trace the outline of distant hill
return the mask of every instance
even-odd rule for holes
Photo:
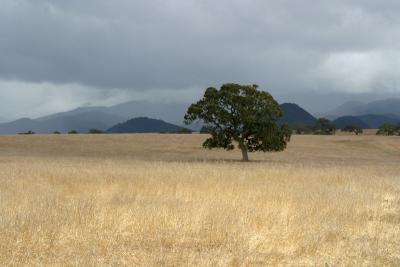
[[[159,124],[154,126],[154,128],[146,128],[148,121],[141,121],[145,124],[143,129],[139,127],[130,129],[136,132],[149,132],[176,131],[178,125],[182,125],[183,117],[187,109],[188,105],[182,104],[166,104],[152,103],[141,101],[132,101],[109,107],[98,106],[88,107],[82,107],[68,111],[53,114],[35,119],[26,118],[7,123],[0,123],[0,134],[14,134],[22,132],[33,131],[37,133],[51,133],[55,131],[64,132],[75,130],[82,133],[94,129],[105,131],[120,123],[132,118],[143,118],[148,117],[155,118],[159,121],[170,121],[174,127],[165,127]],[[279,122],[293,124],[303,124],[310,125],[314,124],[316,120],[312,115],[302,108],[295,104],[290,103],[286,103],[281,105],[284,115]],[[187,127],[199,131],[203,124],[202,122],[197,122]]]
[[[395,99],[389,99],[374,101],[369,103],[365,103],[354,101],[347,102],[333,110],[326,113],[325,116],[331,119],[335,119],[339,117],[346,116],[358,116],[368,114],[383,115],[392,114],[396,116],[400,116],[400,99],[393,98]]]
[[[372,128],[362,120],[360,118],[352,116],[343,116],[333,121],[337,129],[342,129],[346,127],[347,126],[352,126],[359,127],[363,129],[365,129]]]
[[[34,119],[25,118],[6,123],[0,123],[0,134],[14,134],[22,132],[33,131],[37,133],[51,133],[55,131],[66,132],[73,130],[80,132],[86,132],[92,129],[96,129],[105,131],[122,122],[126,121],[130,118],[153,118],[159,121],[168,121],[175,127],[182,125],[183,117],[189,105],[176,103],[152,103],[144,101],[132,101],[108,107],[101,106],[83,107]],[[363,128],[377,128],[385,122],[396,123],[400,121],[400,99],[389,99],[385,100],[375,101],[367,104],[359,102],[347,102],[335,110],[330,113],[329,119],[341,119],[336,122],[337,126],[341,127],[345,124],[350,123],[363,126]],[[292,103],[286,103],[279,105],[285,114],[279,121],[281,123],[287,123],[293,125],[312,125],[316,122],[316,118],[304,109],[296,104]],[[145,124],[143,129],[139,128],[132,128],[133,131],[146,132],[176,131],[176,128],[164,128],[159,125],[154,128],[145,128],[149,125]],[[199,130],[203,124],[200,121],[187,127],[195,130]],[[339,118],[344,116],[348,118]],[[336,115],[344,113],[339,116]]]
[[[325,117],[329,119],[333,120],[339,117],[346,116],[351,116],[358,115],[358,110],[365,106],[365,103],[358,101],[348,101],[334,109],[322,114],[321,117]]]
[[[107,130],[109,127],[125,120],[125,118],[111,114],[93,110],[94,111],[88,111],[74,115],[69,115],[61,117],[52,118],[44,121],[40,121],[40,128],[35,132],[42,133],[50,133],[56,130],[62,132],[67,132],[71,130],[75,130],[79,132],[87,132],[91,129],[97,129],[103,131]]]
[[[72,130],[75,130],[79,132],[87,132],[91,129],[96,129],[104,131],[113,125],[114,125],[125,120],[125,118],[118,116],[98,111],[85,111],[77,114],[67,113],[63,116],[49,116],[34,120],[26,118],[7,123],[0,123],[0,134],[13,134],[30,131],[33,131],[37,133],[51,133],[55,131],[64,132],[68,132]]]
[[[0,134],[14,134],[31,130],[37,133],[51,133],[54,131],[67,132],[71,130],[75,130],[79,132],[86,132],[90,129],[98,129],[104,131],[118,123],[122,122],[134,117],[142,117],[147,116],[171,122],[175,124],[181,125],[183,121],[183,117],[189,105],[176,103],[152,103],[144,101],[132,101],[108,107],[102,106],[84,107],[80,107],[69,111],[52,114],[35,119],[26,118],[6,123],[0,123]],[[189,128],[199,130],[202,126],[193,125]]]
[[[131,101],[129,102],[123,103],[107,108],[106,112],[116,115],[125,117],[129,118],[146,117],[153,118],[170,122],[174,124],[181,125],[183,124],[183,117],[186,112],[189,105],[180,103],[154,103],[143,101]]]
[[[76,115],[84,114],[88,112],[96,112],[107,113],[105,107],[97,106],[93,106],[95,107],[80,107],[69,111],[56,113],[38,118],[34,120],[41,121],[46,121],[59,118],[75,116]]]
[[[315,124],[316,120],[317,119],[308,112],[307,111],[296,104],[292,103],[285,103],[280,105],[281,108],[284,113],[284,115],[279,121],[280,123],[297,124],[311,125]]]
[[[372,114],[365,114],[367,115],[362,115],[357,117],[370,126],[370,128],[378,128],[385,123],[390,123],[395,124],[400,123],[400,116],[398,116],[391,114],[380,115]]]
[[[31,130],[35,131],[36,129],[37,124],[35,121],[28,118],[23,118],[11,122],[5,123],[0,123],[0,134],[14,134],[22,132],[26,132],[30,130]]]
[[[380,115],[372,114],[365,114],[367,115],[355,116],[346,116],[340,117],[333,121],[337,128],[341,129],[348,125],[356,126],[360,127],[364,129],[374,129],[379,128],[382,124],[386,123],[390,123],[395,124],[400,123],[400,116],[398,116],[391,114]]]
[[[107,133],[149,133],[170,132],[178,132],[185,128],[172,124],[168,123],[162,120],[148,118],[146,117],[138,117],[140,118],[135,118],[122,123],[116,125],[107,130]]]
[[[103,106],[81,107],[69,111],[58,113],[38,118],[38,120],[45,120],[73,115],[77,115],[83,113],[91,111],[96,111],[105,113],[121,117],[126,119],[137,117],[144,117],[146,116],[172,122],[179,125],[183,123],[183,117],[189,105],[185,104],[177,103],[153,103],[145,101],[130,101],[108,107]]]

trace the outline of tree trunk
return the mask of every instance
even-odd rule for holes
[[[240,142],[239,145],[240,148],[242,153],[242,160],[247,162],[248,160],[249,162],[248,151],[246,145],[244,143]]]

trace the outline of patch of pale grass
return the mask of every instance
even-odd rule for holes
[[[114,159],[100,160],[22,158],[16,163],[0,163],[0,265],[105,266],[133,265],[146,266],[269,266],[283,265],[300,266],[322,266],[326,263],[335,266],[400,266],[400,181],[398,176],[386,175],[384,166],[375,166],[356,168],[335,166],[325,167],[290,166],[263,162],[246,164],[231,162],[170,162],[118,160]]]

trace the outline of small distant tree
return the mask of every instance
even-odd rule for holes
[[[378,130],[377,135],[391,136],[396,135],[400,135],[400,124],[396,125],[388,123],[384,123],[386,124],[381,125]]]
[[[334,135],[336,131],[336,126],[329,120],[325,118],[319,118],[315,124],[313,128],[313,133],[317,135]]]
[[[77,134],[79,133],[75,130],[72,130],[67,133],[69,134]]]
[[[88,133],[91,134],[102,134],[103,132],[103,131],[96,129],[90,129]]]
[[[363,129],[361,127],[350,125],[345,126],[342,130],[344,132],[352,132],[356,134],[357,135],[361,134],[362,132],[363,134]]]
[[[213,87],[207,88],[202,99],[190,106],[185,116],[185,123],[190,124],[197,120],[201,120],[206,124],[211,135],[203,144],[203,146],[210,149],[215,148],[223,148],[227,150],[233,150],[235,141],[242,152],[242,157],[244,161],[249,161],[248,152],[259,151],[281,151],[285,149],[291,137],[291,131],[287,125],[278,125],[277,120],[284,115],[278,104],[270,94],[264,91],[259,91],[257,85],[224,84],[219,90]]]
[[[54,131],[53,134],[60,134],[60,132],[58,131]]]
[[[21,133],[18,134],[20,135],[33,135],[36,133],[33,131],[29,130],[29,131]]]
[[[363,133],[363,129],[359,127],[356,127],[353,132],[357,135],[362,134]]]

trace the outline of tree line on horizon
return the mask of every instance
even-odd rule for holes
[[[325,118],[319,118],[315,124],[316,125],[294,124],[289,126],[295,134],[304,134],[325,135],[334,135],[336,132],[336,128],[334,124],[329,120]],[[386,123],[380,126],[377,131],[376,135],[391,136],[400,136],[400,122],[396,125],[397,124]],[[363,130],[361,127],[349,124],[339,130],[343,131],[341,132],[346,132],[353,133],[357,135],[362,134]]]
[[[65,133],[67,134],[105,134],[108,132],[97,129],[90,129],[89,131],[85,132],[79,132],[75,130],[72,130]],[[169,134],[167,133],[174,134],[191,134],[194,132],[191,130],[186,128],[182,128],[176,131],[161,131],[158,133],[163,134]],[[37,133],[35,132],[30,130],[26,132],[17,133],[20,135],[33,135]],[[59,131],[55,131],[51,133],[55,135],[64,134]]]
[[[334,124],[329,120],[325,118],[319,118],[315,124],[316,125],[294,124],[289,124],[289,128],[293,134],[302,135],[312,134],[317,135],[334,135],[337,130]],[[395,124],[385,123],[377,130],[377,135],[392,136],[400,135],[400,124],[396,125]],[[339,129],[343,132],[353,133],[358,135],[363,133],[363,129],[357,126],[351,125],[346,125],[343,129]],[[188,128],[183,128],[179,131],[173,132],[167,132],[161,131],[160,134],[174,133],[179,134],[190,134],[194,132]],[[107,132],[97,129],[90,129],[89,131],[83,134],[103,134]],[[203,134],[207,134],[211,133],[209,126],[205,125],[200,129],[199,133]],[[30,130],[30,131],[19,133],[19,135],[32,135],[36,134],[35,132]],[[75,130],[72,130],[66,133],[69,134],[79,134],[79,132]],[[57,135],[62,133],[58,131],[55,131],[52,133]]]
[[[222,148],[228,150],[234,149],[236,145],[241,150],[243,161],[249,161],[248,152],[263,151],[263,152],[274,151],[284,151],[293,134],[335,135],[336,131],[336,127],[334,123],[325,118],[321,118],[317,119],[314,125],[296,124],[287,124],[280,121],[284,114],[279,104],[268,92],[258,89],[258,85],[243,85],[230,83],[222,85],[219,90],[213,87],[206,88],[203,98],[191,105],[188,109],[184,117],[185,124],[188,125],[196,121],[200,121],[205,124],[199,133],[206,133],[210,135],[202,145],[206,148]],[[400,124],[394,125],[386,123],[380,127],[377,133],[379,135],[400,135]],[[364,132],[359,126],[347,125],[340,130],[347,132],[352,132],[358,135]],[[189,134],[193,131],[181,127],[171,132],[164,133],[178,133]],[[91,129],[86,133],[91,134],[101,134],[106,132],[96,129]],[[25,133],[19,133],[29,135],[36,134],[32,130]],[[67,134],[78,134],[76,130],[71,130]],[[54,134],[61,134],[55,130]]]

